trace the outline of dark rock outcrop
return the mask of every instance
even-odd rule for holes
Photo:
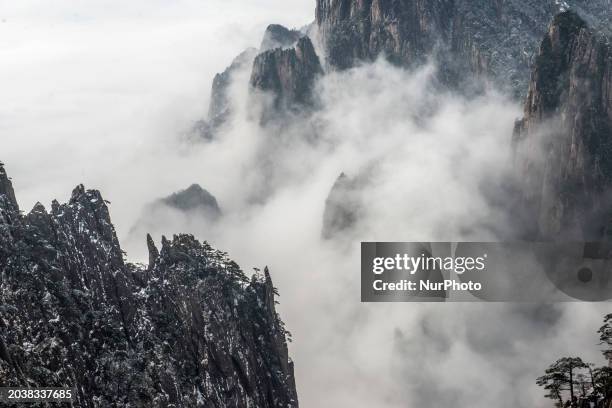
[[[516,123],[514,137],[517,171],[521,174],[524,205],[533,215],[535,230],[531,233],[539,238],[564,239],[600,239],[605,232],[606,224],[612,217],[612,54],[610,43],[589,29],[583,20],[574,12],[565,12],[556,16],[540,46],[524,108],[524,118]]]
[[[431,57],[439,59],[442,79],[451,84],[458,82],[470,72],[477,77],[489,78],[499,85],[507,86],[518,95],[523,95],[528,83],[531,62],[548,23],[564,4],[556,0],[525,0],[505,1],[475,0],[317,0],[316,20],[326,52],[327,62],[332,68],[343,69],[352,67],[363,61],[367,62],[383,55],[393,63],[407,67],[417,65]],[[608,27],[612,14],[608,0],[576,0],[570,6],[581,14],[587,15],[596,25]]]
[[[188,235],[177,235],[171,240],[163,239],[159,252],[149,236],[150,262],[148,267],[125,263],[106,204],[98,191],[78,186],[67,204],[53,203],[49,212],[38,203],[27,216],[0,217],[0,231],[9,230],[9,235],[0,234],[0,375],[3,386],[36,387],[74,387],[77,391],[74,404],[81,407],[119,406],[128,407],[298,407],[292,364],[287,354],[286,331],[274,307],[275,292],[268,271],[249,280],[235,263],[222,253]],[[0,213],[16,214],[8,200],[0,198]]]
[[[14,191],[11,180],[9,178],[4,168],[4,164],[0,161],[0,200],[3,200],[15,210],[19,210],[18,204],[16,200]]]
[[[270,50],[278,48],[288,48],[293,47],[304,34],[297,30],[292,30],[277,24],[271,24],[266,29],[260,48],[260,52],[264,52]]]
[[[360,195],[361,183],[357,180],[349,177],[342,173],[337,179],[332,188],[326,200],[323,219],[322,235],[323,239],[332,239],[351,230],[357,224],[362,207]]]
[[[151,269],[159,258],[159,251],[156,246],[154,241],[150,234],[147,234],[146,238],[147,244],[147,248],[149,255],[149,261],[148,265],[149,269]]]
[[[12,184],[4,168],[4,164],[0,161],[0,272],[8,261],[8,250],[12,246],[14,226],[20,215]]]
[[[314,84],[318,76],[323,73],[321,65],[312,43],[308,37],[303,37],[298,40],[294,48],[288,49],[279,48],[261,53],[255,59],[250,81],[251,86],[254,90],[268,92],[272,94],[274,98],[273,105],[276,110],[291,109],[311,105],[313,101],[312,96]]]
[[[251,47],[239,55],[225,71],[216,75],[213,81],[207,119],[198,121],[192,132],[207,140],[213,139],[220,127],[230,119],[233,112],[230,88],[241,72],[250,69],[250,88],[265,91],[270,91],[275,95],[274,108],[287,107],[292,108],[310,103],[312,89],[316,75],[321,74],[322,70],[320,62],[309,39],[305,39],[305,34],[298,30],[291,30],[281,25],[273,24],[267,27],[259,50]]]

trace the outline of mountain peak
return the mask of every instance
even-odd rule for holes
[[[212,194],[198,184],[192,184],[186,189],[179,191],[159,200],[159,202],[173,208],[183,211],[188,211],[200,209],[204,210],[214,217],[218,217],[221,213],[217,200]]]
[[[555,15],[551,24],[551,27],[558,26],[562,26],[573,31],[576,31],[583,28],[587,28],[587,24],[574,10],[566,9]]]
[[[261,52],[277,48],[284,48],[293,47],[295,44],[304,34],[299,31],[290,29],[278,24],[270,24],[266,29],[260,48],[260,52]]]
[[[105,202],[106,203],[101,194],[100,191],[93,189],[89,190],[85,188],[84,184],[79,184],[73,189],[69,203],[71,204],[80,203],[88,203],[88,205],[99,206],[105,206]]]
[[[252,88],[260,91],[269,92],[273,95],[275,108],[287,108],[291,109],[297,106],[306,106],[312,103],[312,93],[317,77],[323,73],[320,61],[309,37],[305,36],[299,39],[294,48],[286,49],[278,48],[261,53],[255,59],[250,81]]]
[[[569,10],[568,11],[564,11],[556,15],[549,27],[548,36],[551,42],[551,45],[557,49],[563,51],[570,52],[567,44],[581,32],[579,31],[588,29],[587,24],[578,14],[573,11]]]
[[[36,202],[36,203],[30,212],[31,213],[47,214],[46,208],[45,207],[42,203],[38,202]]]

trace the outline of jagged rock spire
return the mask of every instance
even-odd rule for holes
[[[274,97],[274,108],[290,108],[312,104],[312,93],[315,81],[323,71],[318,57],[311,41],[308,37],[301,37],[294,48],[270,50],[262,53],[255,58],[250,83],[253,89],[272,93]]]
[[[159,257],[159,252],[150,234],[147,234],[146,238],[149,255],[149,269],[154,268],[152,267],[156,264],[155,263]]]
[[[6,172],[4,167],[4,163],[0,162],[0,206],[2,206],[2,198],[3,196],[7,205],[11,206],[14,211],[18,211],[19,207],[16,199],[12,183]]]
[[[26,215],[25,220],[26,225],[33,227],[37,230],[36,234],[38,238],[53,240],[54,236],[54,229],[52,217],[51,217],[42,203],[37,202],[29,213]]]

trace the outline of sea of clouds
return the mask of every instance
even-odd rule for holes
[[[189,131],[206,113],[212,76],[226,67],[236,55],[249,46],[257,47],[268,22],[300,27],[314,19],[314,1],[232,0],[132,2],[125,4],[110,0],[81,5],[71,2],[20,1],[0,10],[0,89],[0,157],[12,177],[22,209],[27,210],[37,202],[65,201],[77,183],[101,190],[107,200],[123,246],[132,262],[147,260],[145,237],[133,228],[146,204],[197,182],[216,196],[224,215],[219,221],[169,211],[157,213],[152,233],[158,242],[162,234],[189,232],[225,251],[247,270],[268,265],[280,294],[279,311],[293,334],[291,353],[296,365],[298,391],[302,407],[549,407],[534,380],[552,360],[574,354],[602,365],[596,333],[606,309],[601,305],[431,304],[360,304],[359,241],[495,240],[514,227],[502,204],[506,198],[497,187],[510,178],[512,125],[521,114],[519,104],[493,89],[470,99],[440,90],[435,81],[435,63],[407,72],[380,61],[341,73],[329,73],[317,83],[316,94],[320,109],[308,116],[298,116],[282,126],[262,125],[256,113],[258,102],[248,95],[248,70],[237,74],[231,88],[233,116],[212,142],[195,141]],[[333,183],[341,172],[367,179],[360,194],[365,210],[354,231],[330,242],[320,239],[324,204]]]

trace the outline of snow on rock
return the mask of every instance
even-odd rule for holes
[[[83,407],[298,407],[292,363],[288,358],[286,331],[274,307],[274,288],[267,272],[265,281],[248,279],[237,265],[223,253],[189,235],[178,235],[169,240],[163,238],[160,251],[148,236],[151,259],[148,266],[126,263],[105,202],[98,191],[76,187],[68,204],[53,203],[49,213],[39,204],[26,216],[19,214],[6,174],[2,168],[0,179],[0,381],[4,386],[37,387],[74,387],[77,391],[75,405]]]

